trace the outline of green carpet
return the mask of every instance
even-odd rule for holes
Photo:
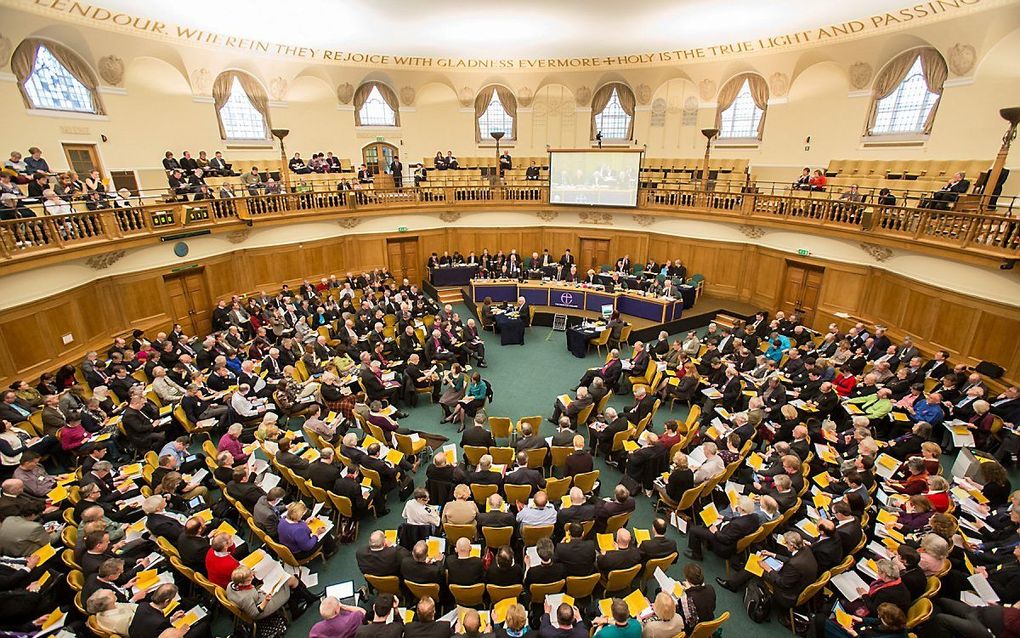
[[[576,358],[567,351],[564,334],[545,327],[535,327],[527,330],[525,346],[500,346],[498,334],[484,333],[488,368],[480,370],[493,387],[494,400],[487,410],[490,416],[506,416],[512,419],[533,415],[551,416],[554,397],[570,390],[587,368],[602,362],[594,350],[584,359]],[[367,543],[370,533],[376,529],[396,529],[401,521],[402,506],[392,494],[389,503],[391,513],[379,520],[362,522],[358,542],[344,546],[324,565],[317,562],[310,566],[318,573],[319,583],[315,591],[334,583],[351,580],[358,586],[365,583],[355,562],[355,550]],[[752,624],[742,609],[742,597],[716,586],[718,600],[717,613],[730,610],[731,618],[723,627],[725,634],[738,635],[744,631],[755,632],[760,636],[790,636],[776,621],[761,625]],[[411,416],[401,422],[410,429],[433,432],[447,436],[454,442],[460,442],[455,426],[439,423],[442,413],[440,407],[429,403],[427,396],[416,408],[407,410]],[[651,499],[637,496],[637,509],[630,521],[629,527],[650,528],[654,515]],[[288,638],[306,637],[312,624],[320,620],[316,609],[311,609],[293,624],[287,634]],[[601,470],[602,493],[607,494],[618,481],[621,474],[597,458],[595,467]],[[686,417],[687,407],[678,404],[671,414],[668,404],[661,407],[655,419],[654,430],[661,433],[664,420]],[[714,576],[724,575],[724,563],[710,552],[706,552],[706,558],[702,563],[708,581],[714,585]],[[676,539],[681,551],[680,561],[668,572],[678,580],[682,580],[682,566],[686,561],[682,554],[688,541],[671,527],[669,534]],[[620,408],[630,404],[632,396],[613,397],[610,405]],[[423,467],[417,474],[416,484],[424,484],[425,472]],[[470,316],[463,305],[456,309],[464,317]],[[547,423],[543,426],[550,434],[552,426]],[[217,636],[226,631],[216,631]]]

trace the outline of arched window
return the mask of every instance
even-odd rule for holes
[[[925,134],[930,132],[936,110],[947,74],[946,65],[941,55],[933,48],[905,52],[891,61],[876,78],[868,129],[869,135],[912,134]]]
[[[11,66],[19,82],[27,108],[95,114],[104,114],[103,108],[96,91],[97,83],[93,73],[77,54],[58,43],[36,39],[26,39],[19,45],[11,59]]]
[[[399,120],[398,103],[396,95],[390,88],[380,82],[369,82],[360,86],[355,93],[354,100],[356,126],[392,127],[399,126]]]
[[[475,100],[476,132],[476,142],[482,142],[491,141],[491,132],[502,131],[505,135],[504,140],[516,140],[516,114],[517,106],[516,99],[511,91],[505,87],[491,84],[480,91]]]
[[[245,73],[236,71],[226,71],[216,78],[213,88],[213,98],[220,130],[221,139],[243,141],[266,140],[270,139],[268,97],[262,85],[253,77]]]
[[[602,140],[630,140],[633,136],[633,120],[635,101],[634,93],[625,85],[618,83],[614,83],[603,86],[594,94],[592,101],[592,114],[591,139],[595,140],[597,134],[601,133]]]
[[[717,124],[720,139],[761,139],[768,97],[768,89],[764,79],[754,73],[746,73],[733,78],[722,87],[718,99]]]

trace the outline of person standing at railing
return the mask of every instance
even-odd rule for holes
[[[402,188],[402,181],[403,165],[398,155],[394,155],[393,159],[390,165],[390,172],[391,172],[395,188]]]
[[[512,158],[508,151],[504,150],[499,159],[500,177],[503,177],[504,173],[508,170],[512,170]]]

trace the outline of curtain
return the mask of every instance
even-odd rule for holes
[[[761,141],[763,134],[764,124],[768,106],[769,92],[768,86],[764,78],[755,74],[746,74],[746,78],[748,82],[751,95],[754,102],[757,107],[762,110],[762,115],[759,121],[757,129],[757,138]]]
[[[628,140],[633,137],[635,98],[629,87],[621,83],[610,83],[600,88],[594,95],[592,99],[591,110],[590,139],[594,141],[598,132],[597,117],[606,107],[615,89],[622,108],[630,117],[627,134]]]
[[[105,115],[105,110],[97,92],[98,82],[92,71],[80,56],[70,49],[56,42],[34,38],[29,38],[22,41],[13,53],[11,60],[11,68],[17,78],[25,106],[33,109],[33,105],[24,87],[34,68],[37,53],[39,46],[45,46],[59,63],[79,82],[89,91],[94,112],[99,115]]]
[[[717,110],[715,122],[715,128],[722,130],[722,114],[733,105],[745,81],[747,81],[752,98],[755,104],[763,113],[758,125],[757,134],[758,139],[762,138],[765,116],[767,112],[769,93],[766,81],[760,76],[754,73],[742,73],[732,78],[722,86],[717,98]]]
[[[354,94],[353,101],[355,113],[355,122],[356,126],[362,126],[360,112],[368,98],[374,88],[378,89],[381,97],[394,114],[394,125],[400,127],[399,103],[396,93],[386,85],[378,82],[366,82],[359,86]]]
[[[475,133],[476,143],[482,142],[481,129],[479,121],[484,114],[490,102],[495,91],[495,85],[491,85],[484,88],[477,94],[474,102],[475,126]]]
[[[616,87],[618,99],[624,112],[630,117],[627,132],[627,139],[633,139],[634,121],[636,99],[634,94],[627,85],[617,84]]]
[[[266,139],[270,139],[270,132],[271,128],[268,101],[268,97],[262,85],[252,76],[246,73],[232,70],[219,74],[213,84],[212,93],[221,139],[228,139],[219,111],[225,106],[231,95],[234,79],[237,79],[254,109],[261,114],[264,120]]]
[[[872,97],[867,124],[866,134],[870,134],[876,120],[878,103],[895,91],[906,76],[919,54],[916,49],[907,51],[892,59],[877,76],[873,85]]]
[[[511,90],[503,86],[495,85],[495,91],[501,104],[511,119],[512,125],[512,130],[508,132],[510,140],[516,140],[517,126],[517,102],[516,98]]]
[[[924,127],[924,133],[927,134],[931,132],[935,115],[940,102],[944,83],[949,75],[946,63],[941,54],[934,48],[921,49],[920,56],[921,65],[928,90],[939,95],[928,114]]]

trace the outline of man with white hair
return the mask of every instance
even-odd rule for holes
[[[310,628],[309,638],[352,638],[364,621],[365,611],[361,608],[344,604],[334,597],[328,596],[320,601],[319,612],[322,619]]]
[[[161,400],[165,403],[174,403],[180,401],[185,394],[185,390],[172,379],[168,377],[165,368],[158,366],[153,369],[153,376],[152,389]]]
[[[761,524],[759,518],[756,514],[754,501],[749,497],[745,496],[739,499],[737,505],[737,515],[732,519],[724,523],[717,523],[706,528],[698,523],[700,517],[695,517],[695,521],[689,528],[688,549],[684,551],[685,556],[694,560],[703,560],[703,545],[707,544],[712,551],[722,558],[727,559],[735,554],[737,541],[760,528]]]
[[[180,537],[184,530],[182,523],[172,516],[165,514],[167,502],[163,496],[155,495],[146,497],[142,504],[142,509],[146,516],[146,528],[152,534],[173,543]]]
[[[605,410],[603,421],[593,423],[590,428],[592,441],[591,442],[591,447],[608,454],[611,448],[614,436],[618,433],[624,431],[630,427],[628,419],[624,416],[618,415],[617,411],[614,407],[610,407]]]
[[[593,404],[593,400],[589,392],[587,387],[582,385],[577,388],[576,392],[575,399],[564,404],[561,398],[557,398],[554,403],[554,408],[552,417],[548,419],[550,423],[558,424],[561,416],[565,416],[569,418],[570,423],[576,426],[578,417],[581,412]]]
[[[556,521],[556,530],[561,539],[566,532],[566,529],[569,524],[574,522],[583,523],[589,521],[594,521],[596,506],[592,503],[588,503],[586,496],[580,488],[576,487],[572,487],[569,492],[568,496],[569,500],[569,506],[564,506],[559,509]]]
[[[118,602],[115,593],[109,589],[97,589],[86,601],[86,609],[95,619],[100,628],[113,634],[121,636],[127,636],[130,625],[137,609],[137,602]]]

